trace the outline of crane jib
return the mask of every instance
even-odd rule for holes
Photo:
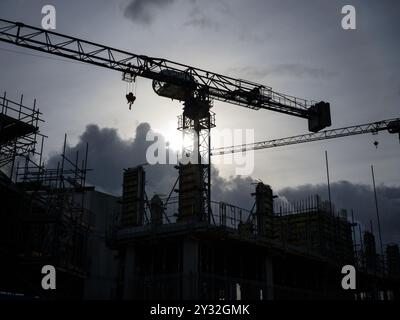
[[[312,101],[273,91],[270,87],[242,79],[238,79],[164,59],[135,54],[92,42],[27,25],[20,22],[16,22],[0,19],[0,41],[6,42],[19,46],[99,66],[129,74],[132,79],[138,76],[153,80],[153,86],[158,88],[161,95],[171,97],[172,94],[176,94],[175,98],[180,99],[186,96],[188,91],[198,95],[205,95],[209,98],[256,110],[265,109],[307,119],[310,132],[316,132],[330,126],[331,124],[329,103]],[[165,83],[173,86],[169,88],[164,87]]]
[[[399,142],[400,140],[400,118],[395,118],[376,122],[346,127],[327,130],[315,133],[310,133],[288,137],[239,145],[217,148],[211,150],[212,155],[215,156],[234,153],[243,152],[286,146],[295,144],[306,143],[323,140],[327,140],[350,136],[370,133],[375,134],[382,131],[386,131],[391,134],[399,134]]]

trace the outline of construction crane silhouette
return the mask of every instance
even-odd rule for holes
[[[210,214],[210,155],[210,131],[215,125],[215,114],[210,110],[213,99],[256,110],[264,109],[302,118],[307,119],[309,131],[317,132],[331,125],[330,104],[323,101],[317,102],[291,96],[273,91],[271,87],[223,75],[164,59],[135,54],[88,41],[16,22],[0,19],[0,41],[62,57],[110,69],[121,72],[125,81],[133,82],[138,76],[152,80],[153,89],[158,95],[184,102],[183,113],[178,122],[178,129],[193,142],[183,148],[182,154],[190,157],[188,164],[179,166],[180,174],[185,174],[185,170],[197,170],[196,177],[198,194],[191,209],[197,217],[209,220]],[[127,95],[128,105],[132,105],[136,98],[134,95]],[[195,168],[188,169],[191,164],[195,164]]]
[[[375,134],[382,131],[386,131],[391,134],[399,134],[399,142],[400,140],[400,118],[393,118],[395,119],[384,120],[371,123],[351,126],[321,131],[316,133],[308,133],[294,136],[251,143],[211,149],[211,155],[213,156],[257,150],[285,146],[290,145],[337,138],[370,133]],[[376,148],[378,144],[376,140],[374,144]]]

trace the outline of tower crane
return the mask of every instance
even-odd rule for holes
[[[274,91],[271,87],[244,80],[238,79],[164,59],[135,54],[92,42],[16,22],[0,19],[0,41],[42,52],[102,67],[121,72],[125,81],[135,81],[136,77],[142,77],[152,80],[153,89],[158,95],[169,98],[176,99],[183,102],[183,113],[178,122],[178,129],[191,138],[193,143],[184,149],[184,154],[191,155],[191,161],[186,165],[179,165],[180,174],[194,177],[187,192],[192,195],[189,200],[181,199],[180,210],[190,212],[189,216],[194,216],[200,219],[209,220],[211,214],[210,201],[210,131],[215,125],[215,114],[210,110],[213,100],[221,101],[255,110],[264,109],[302,118],[307,119],[309,131],[317,132],[331,125],[330,103],[322,101],[318,102],[295,97]],[[189,185],[180,181],[180,195],[185,194],[184,189]],[[135,101],[135,97],[131,95],[126,95],[130,105]],[[180,212],[181,217],[185,216],[186,212]],[[182,205],[186,201],[189,206]]]
[[[215,148],[211,149],[211,155],[214,156],[257,150],[291,145],[323,140],[370,133],[375,134],[382,131],[386,131],[391,134],[399,134],[399,141],[400,139],[400,118],[394,118],[370,123],[339,128],[321,131],[316,133],[307,133],[299,135],[276,139],[269,140],[246,144],[237,145],[226,147]],[[374,145],[377,145],[375,141]]]

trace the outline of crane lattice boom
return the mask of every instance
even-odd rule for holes
[[[205,95],[213,99],[257,110],[266,109],[302,118],[309,119],[309,130],[315,132],[331,125],[329,103],[311,101],[276,92],[270,87],[244,80],[234,78],[164,59],[135,54],[47,30],[42,29],[16,22],[0,19],[0,41],[7,42],[19,46],[103,67],[122,72],[125,78],[133,79],[138,76],[150,79],[159,83],[169,83],[190,90],[198,95]],[[182,74],[186,76],[176,76]]]
[[[258,142],[227,147],[215,148],[211,150],[211,155],[215,156],[219,155],[257,150],[290,145],[337,138],[368,133],[377,133],[386,130],[390,133],[400,133],[400,118],[395,118],[366,124],[351,126],[323,131],[315,133],[310,133],[277,139]]]

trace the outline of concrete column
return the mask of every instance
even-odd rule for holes
[[[273,268],[272,259],[268,257],[267,256],[265,260],[265,264],[266,280],[267,290],[265,293],[264,299],[269,300],[273,300],[274,298],[274,291],[273,272]]]
[[[134,248],[129,246],[126,250],[125,261],[124,275],[123,292],[123,299],[126,300],[130,300],[134,299],[134,275],[135,259],[135,255]]]
[[[189,300],[198,299],[198,288],[199,266],[199,247],[198,242],[190,239],[185,239],[183,243],[182,258],[183,275],[182,282],[182,299]]]

